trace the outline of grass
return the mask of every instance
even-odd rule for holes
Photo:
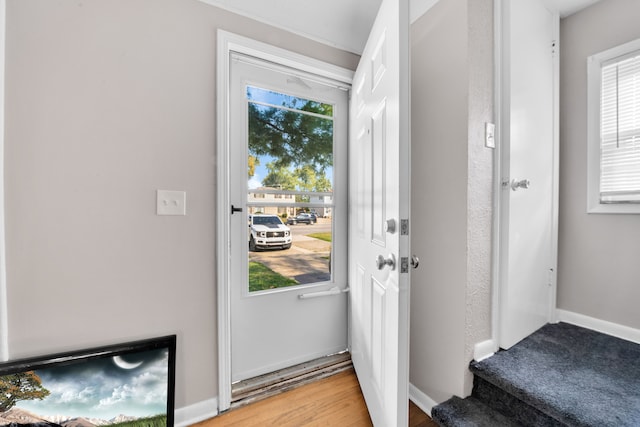
[[[167,423],[167,419],[166,415],[160,415],[152,417],[147,418],[143,418],[136,420],[113,424],[110,424],[110,426],[125,427],[166,427]]]
[[[260,263],[249,261],[249,291],[251,292],[272,289],[297,285],[298,283],[296,280],[283,276],[277,273]]]
[[[323,232],[319,233],[315,233],[309,234],[306,236],[329,242],[332,242],[332,233],[330,232]]]

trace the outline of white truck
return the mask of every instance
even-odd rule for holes
[[[292,239],[290,229],[287,225],[285,225],[277,215],[259,214],[249,215],[249,225],[250,229],[249,242],[249,250],[254,251],[262,249],[276,248],[287,249],[291,248]]]

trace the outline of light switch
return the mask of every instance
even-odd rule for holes
[[[186,192],[182,191],[177,191],[157,190],[157,215],[186,215]]]
[[[494,123],[486,122],[485,125],[485,146],[488,148],[495,148],[495,125]]]

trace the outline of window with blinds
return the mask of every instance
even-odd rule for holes
[[[640,51],[635,51],[628,55],[604,63],[602,67],[600,122],[600,148],[601,152],[600,167],[600,203],[640,203]]]
[[[640,39],[638,39],[588,57],[588,162],[587,209],[589,213],[625,213],[640,214]]]

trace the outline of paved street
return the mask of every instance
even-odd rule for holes
[[[290,226],[293,241],[290,250],[269,250],[257,252],[249,252],[249,259],[263,264],[281,275],[292,278],[302,284],[313,283],[330,279],[329,262],[331,243],[307,236],[308,234],[332,231],[330,219],[319,218],[316,225],[299,224]]]

